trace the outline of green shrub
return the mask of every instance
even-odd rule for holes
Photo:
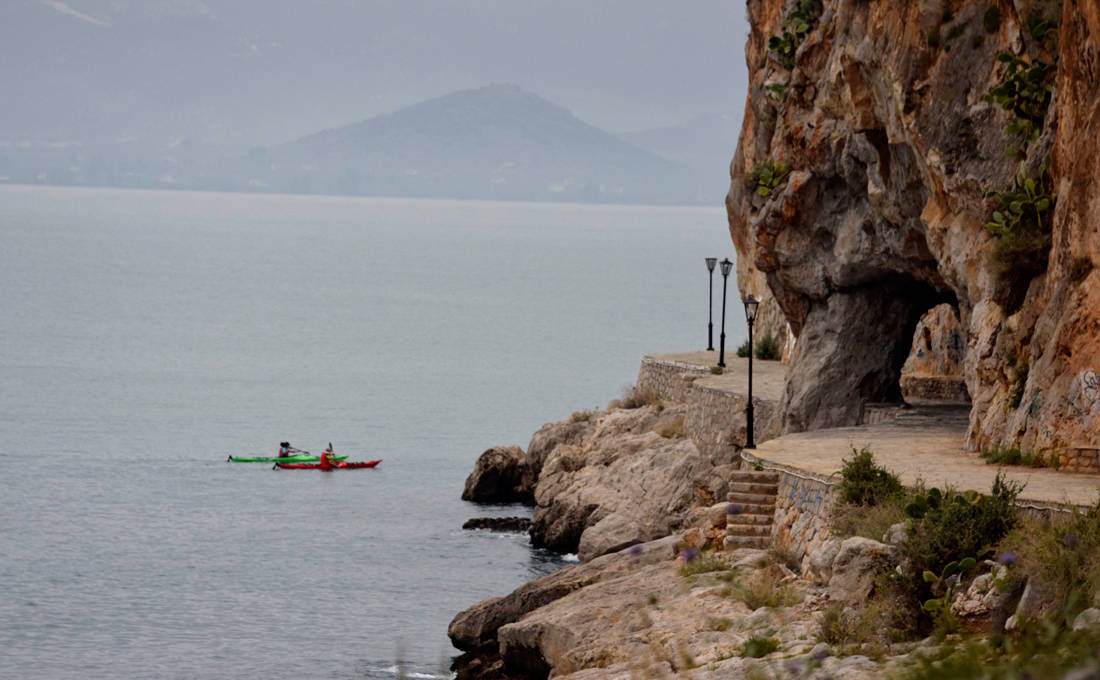
[[[984,96],[985,101],[995,103],[1013,114],[1013,120],[1004,128],[1007,135],[1018,137],[1021,141],[1021,149],[1009,148],[1009,156],[1025,156],[1028,145],[1037,138],[1042,127],[1052,96],[1051,75],[1055,72],[1052,65],[1042,61],[1030,62],[1008,52],[1000,52],[997,59],[1007,65],[1003,79]]]
[[[754,189],[757,195],[767,198],[771,195],[787,177],[790,171],[789,165],[783,162],[774,162],[767,160],[755,166],[747,179],[749,187]]]
[[[787,69],[793,68],[795,61],[795,55],[798,48],[806,38],[820,14],[816,0],[799,0],[781,20],[782,31],[779,35],[773,36],[769,39],[768,48],[776,57],[780,64]]]
[[[914,614],[921,614],[926,630],[934,621],[924,606],[927,601],[941,596],[942,592],[932,592],[936,582],[926,580],[925,572],[941,575],[947,573],[952,562],[960,563],[967,558],[979,560],[989,555],[993,549],[1018,522],[1019,511],[1014,502],[1023,485],[1007,481],[998,472],[988,497],[973,491],[960,493],[932,488],[916,496],[905,510],[913,520],[901,547],[903,561],[907,568],[894,585],[900,589]]]
[[[858,451],[852,446],[852,459],[845,459],[841,472],[842,479],[839,487],[841,503],[862,506],[873,506],[898,497],[903,492],[899,478],[885,469],[876,465],[869,447],[864,447]]]
[[[663,401],[658,391],[651,388],[645,388],[629,387],[624,390],[623,396],[617,403],[617,408],[630,409],[634,409],[649,405],[653,405],[663,409]]]
[[[963,22],[959,22],[951,26],[946,35],[945,41],[949,42],[961,36],[965,31],[965,25]]]
[[[1056,21],[1045,18],[1041,12],[1033,11],[1025,22],[1025,26],[1028,31],[1035,40],[1040,41],[1044,40],[1050,32],[1057,28],[1058,25]]]
[[[747,339],[736,349],[737,356],[741,358],[746,358],[749,356],[751,349],[750,341]]]
[[[750,638],[743,643],[739,649],[740,656],[747,658],[761,658],[775,651],[779,648],[779,640],[773,637],[756,635]]]
[[[756,344],[755,353],[755,358],[763,360],[778,360],[780,356],[779,342],[769,330]]]
[[[730,570],[730,565],[725,560],[713,553],[702,553],[687,562],[680,567],[680,572],[682,576],[687,577],[705,573],[718,572],[725,572]]]
[[[784,101],[787,96],[789,84],[785,83],[774,83],[768,86],[768,88],[780,101]]]
[[[1005,192],[986,192],[1000,204],[985,228],[996,237],[992,258],[993,269],[1012,291],[1010,298],[1020,298],[1032,278],[1046,270],[1048,256],[1051,246],[1051,222],[1055,201],[1052,191],[1052,180],[1045,164],[1038,178],[1029,177],[1022,163],[1012,186]]]
[[[1089,606],[1100,591],[1100,505],[1095,505],[1084,513],[1073,513],[1066,517],[1055,517],[1050,524],[1034,521],[1025,522],[1002,543],[1002,547],[1018,557],[1020,571],[1041,583],[1054,611],[1073,617],[1083,608]]]
[[[980,455],[989,464],[1022,466],[1031,467],[1047,467],[1057,469],[1060,465],[1059,457],[1056,452],[1046,451],[1023,451],[1017,446],[1002,445],[982,450]]]
[[[903,493],[880,501],[875,505],[859,505],[847,504],[837,506],[832,516],[831,532],[836,536],[843,538],[854,536],[860,536],[880,542],[887,530],[895,524],[906,521],[905,507],[908,501]]]
[[[685,426],[684,428],[685,418],[681,415],[659,425],[655,430],[661,437],[668,438],[679,438],[685,436]]]
[[[752,611],[763,607],[787,607],[801,602],[802,598],[790,585],[780,583],[771,573],[763,569],[752,576],[732,584],[730,594],[736,599],[742,602]]]

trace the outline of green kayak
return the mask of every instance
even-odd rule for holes
[[[272,462],[289,463],[312,462],[319,462],[320,458],[319,456],[303,454],[281,457],[235,457],[231,455],[227,458],[227,462],[247,463],[252,462]],[[341,456],[334,456],[335,460],[342,461],[349,457],[346,455]]]

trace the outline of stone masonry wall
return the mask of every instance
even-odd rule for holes
[[[695,380],[710,373],[706,368],[683,363],[644,357],[640,368],[637,386],[639,390],[653,389],[666,401],[688,404],[689,408],[685,422],[685,432],[705,455],[716,456],[732,447],[739,447],[744,443],[746,435],[745,409],[747,402],[746,395],[695,385]],[[779,436],[778,405],[774,402],[754,398],[754,438],[758,443]]]
[[[800,472],[795,472],[781,468],[773,470],[779,474],[779,480],[772,534],[775,547],[789,551],[800,561],[805,562],[807,556],[830,536],[830,528],[834,511],[837,505],[838,492],[836,483],[828,481]],[[774,466],[765,466],[771,471]]]

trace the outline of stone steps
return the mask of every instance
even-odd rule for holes
[[[725,550],[733,550],[743,548],[765,549],[771,547],[772,541],[771,536],[765,537],[727,535],[724,540],[724,546]]]
[[[731,474],[730,490],[728,497],[726,536],[724,542],[725,549],[752,548],[764,549],[772,546],[772,530],[779,477],[778,473],[752,470],[738,470]]]
[[[771,483],[737,482],[731,482],[730,487],[730,493],[737,493],[762,494],[776,495],[779,485]]]

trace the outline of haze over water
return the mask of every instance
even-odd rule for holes
[[[457,498],[479,452],[494,444],[525,444],[536,427],[580,409],[601,407],[634,381],[642,353],[706,347],[706,255],[733,257],[722,208],[620,207],[0,187],[0,495],[9,518],[0,528],[0,678],[330,678],[393,677],[402,661],[408,674],[444,675],[453,654],[445,629],[458,610],[562,566],[561,557],[529,549],[525,536],[461,531],[465,518],[527,513],[522,507],[476,507]],[[273,471],[265,464],[226,464],[226,456],[272,454],[281,439],[316,453],[329,441],[350,460],[385,459],[377,469],[340,472]],[[732,283],[726,349],[744,339],[743,317]]]

